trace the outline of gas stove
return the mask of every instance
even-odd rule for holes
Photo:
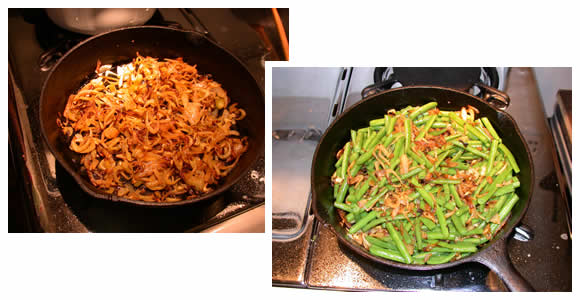
[[[566,212],[566,203],[560,195],[555,167],[552,158],[554,143],[544,115],[532,70],[527,68],[473,68],[471,75],[444,82],[441,77],[429,79],[425,74],[417,74],[406,68],[272,68],[272,120],[273,124],[272,189],[272,234],[272,285],[277,286],[340,290],[420,291],[425,290],[470,291],[506,291],[504,284],[493,271],[478,263],[468,263],[444,270],[424,272],[402,270],[374,264],[341,245],[330,229],[319,223],[310,212],[310,166],[317,143],[327,126],[345,110],[360,100],[369,91],[412,84],[441,85],[458,89],[477,95],[489,87],[507,95],[512,101],[506,110],[516,121],[531,151],[535,169],[534,192],[528,210],[516,232],[508,238],[508,252],[513,265],[537,291],[571,291],[572,248],[570,227]],[[452,71],[448,68],[437,68],[433,74]],[[395,78],[396,84],[385,82]],[[421,72],[430,73],[422,67]]]
[[[41,9],[9,9],[9,55],[10,83],[15,95],[10,106],[10,119],[14,121],[18,134],[14,134],[12,145],[17,145],[20,151],[14,151],[22,169],[24,185],[33,204],[33,213],[39,226],[38,231],[55,232],[170,232],[264,231],[264,157],[263,153],[247,174],[227,192],[213,200],[175,208],[153,209],[95,199],[84,193],[67,172],[58,164],[41,137],[38,119],[38,104],[42,85],[54,63],[71,48],[88,36],[67,31],[54,25]],[[260,32],[254,30],[254,21],[247,16],[256,15],[253,10],[225,9],[158,9],[147,25],[157,25],[197,31],[229,50],[244,63],[263,89],[264,81],[264,61],[277,59],[276,49],[263,42],[264,37],[276,31],[273,22],[270,29],[262,18]],[[287,28],[288,10],[279,10]]]

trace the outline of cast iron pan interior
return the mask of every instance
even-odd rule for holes
[[[197,33],[155,26],[143,26],[116,30],[89,38],[72,49],[58,62],[49,75],[43,87],[40,99],[40,119],[43,136],[59,163],[70,173],[85,192],[95,197],[116,201],[120,201],[149,206],[176,206],[208,199],[226,190],[248,171],[263,150],[264,136],[264,122],[265,109],[262,93],[256,81],[241,62],[227,51]],[[182,57],[189,64],[196,65],[199,72],[203,74],[211,74],[213,79],[222,84],[232,101],[238,103],[238,106],[246,110],[247,116],[237,124],[239,132],[249,138],[249,150],[241,157],[237,165],[228,176],[224,177],[213,192],[193,199],[170,203],[156,203],[129,199],[104,193],[92,185],[85,174],[79,172],[79,155],[70,150],[64,142],[56,123],[57,114],[63,111],[69,95],[75,92],[94,75],[98,59],[103,64],[117,64],[130,62],[137,52],[144,56],[149,56],[161,59]]]
[[[311,179],[314,212],[318,220],[324,224],[329,224],[331,229],[341,242],[360,255],[374,262],[404,269],[417,270],[430,270],[446,268],[469,261],[475,261],[478,256],[510,233],[515,225],[519,223],[527,208],[532,193],[533,183],[533,168],[531,158],[527,146],[512,117],[469,94],[450,89],[430,86],[419,86],[394,89],[377,94],[365,99],[354,105],[337,118],[329,127],[323,136],[315,152],[312,166]],[[339,218],[333,205],[333,190],[330,184],[330,179],[335,169],[336,153],[350,138],[349,129],[367,127],[370,120],[383,117],[387,110],[394,108],[398,110],[410,105],[417,106],[431,101],[437,101],[440,109],[444,110],[459,109],[467,105],[475,106],[480,112],[477,117],[487,116],[507,147],[511,150],[517,161],[521,170],[519,177],[521,183],[518,193],[520,199],[513,208],[511,217],[504,227],[492,241],[488,243],[475,254],[456,261],[437,265],[410,265],[380,258],[372,255],[365,249],[346,237],[346,231],[339,223]]]

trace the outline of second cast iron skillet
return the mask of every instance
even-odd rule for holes
[[[452,89],[432,86],[413,86],[389,90],[364,99],[351,107],[336,119],[324,133],[314,155],[311,172],[311,184],[314,213],[319,221],[330,228],[336,235],[339,241],[358,254],[376,263],[398,268],[418,271],[443,269],[467,262],[477,262],[485,265],[498,274],[511,291],[532,291],[532,287],[516,270],[509,259],[506,240],[515,226],[519,223],[526,211],[531,199],[533,184],[533,165],[530,152],[513,118],[502,110],[472,95]],[[517,191],[520,198],[512,210],[511,216],[505,226],[493,239],[472,255],[453,262],[436,265],[416,265],[400,263],[371,255],[366,249],[347,238],[347,232],[340,224],[340,219],[333,205],[334,201],[330,178],[335,170],[336,154],[350,138],[350,129],[367,127],[369,120],[383,117],[388,109],[401,109],[409,105],[419,106],[431,101],[438,101],[438,108],[444,110],[457,110],[464,106],[471,105],[479,110],[478,118],[486,115],[502,139],[502,141],[513,153],[521,170],[518,176],[521,184]]]

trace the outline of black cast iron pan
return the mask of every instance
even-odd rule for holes
[[[264,140],[265,107],[262,93],[256,81],[242,63],[230,53],[198,33],[157,26],[142,26],[116,30],[94,36],[80,43],[63,56],[50,73],[44,84],[40,98],[40,120],[43,136],[57,160],[75,180],[85,192],[94,197],[115,201],[119,201],[148,206],[176,206],[209,199],[225,191],[240,179],[254,163],[262,152]],[[104,193],[91,184],[86,175],[79,171],[80,156],[69,149],[62,137],[56,123],[57,114],[63,111],[69,95],[77,91],[80,87],[94,76],[94,72],[98,59],[103,64],[120,64],[130,62],[137,52],[144,56],[149,56],[161,59],[182,57],[189,64],[196,65],[201,74],[211,74],[213,79],[222,84],[231,99],[247,112],[246,117],[236,125],[242,135],[247,136],[250,145],[230,174],[223,178],[213,192],[192,199],[169,203],[159,203],[134,200]]]
[[[341,242],[360,255],[376,263],[404,269],[421,271],[443,269],[467,262],[478,262],[485,265],[498,274],[510,290],[525,291],[533,290],[529,283],[519,274],[512,264],[508,256],[506,240],[525,213],[531,199],[534,182],[532,159],[526,143],[512,117],[496,107],[470,94],[447,88],[431,86],[413,86],[389,90],[364,99],[351,107],[336,119],[324,133],[314,155],[311,173],[311,182],[313,205],[313,210],[319,222],[328,226],[336,235]],[[440,109],[444,110],[459,109],[467,105],[475,106],[480,112],[477,117],[487,116],[506,145],[513,153],[522,171],[518,174],[521,183],[518,193],[520,199],[513,209],[510,218],[504,227],[494,238],[475,254],[456,261],[438,265],[408,265],[380,258],[372,255],[361,246],[349,240],[346,236],[346,231],[339,223],[340,218],[333,205],[334,201],[330,178],[335,169],[336,153],[350,138],[349,129],[367,127],[370,120],[382,117],[390,109],[401,109],[409,105],[417,106],[436,100]]]

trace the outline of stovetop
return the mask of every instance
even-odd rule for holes
[[[40,9],[9,9],[9,59],[10,75],[14,88],[16,112],[22,135],[22,153],[26,169],[24,178],[26,186],[30,188],[36,214],[42,230],[52,232],[198,232],[264,205],[264,157],[263,153],[245,176],[228,191],[212,200],[174,208],[151,209],[93,198],[83,192],[68,173],[56,161],[42,139],[38,117],[38,106],[41,87],[53,63],[71,47],[88,36],[69,32],[54,25]],[[153,17],[146,25],[168,26],[201,32],[237,56],[246,66],[258,82],[263,92],[264,80],[264,61],[273,59],[275,49],[268,51],[260,39],[259,34],[242,18],[252,12],[227,9],[158,9]],[[287,12],[282,11],[283,20],[287,21]]]
[[[509,95],[512,102],[506,111],[515,119],[530,148],[535,169],[534,192],[527,212],[522,221],[522,228],[532,233],[532,240],[511,236],[508,241],[508,252],[513,265],[537,291],[571,291],[572,245],[565,209],[566,204],[559,192],[553,158],[554,144],[542,107],[532,70],[528,68],[503,69],[505,84],[503,91]],[[385,266],[377,266],[341,245],[330,229],[317,222],[311,213],[304,216],[305,224],[299,234],[277,237],[272,244],[272,286],[343,290],[419,291],[424,290],[480,291],[507,291],[504,285],[497,275],[486,267],[476,263],[468,263],[440,271],[423,272],[402,270]],[[342,75],[336,78],[334,96],[327,97],[329,106],[327,115],[329,120],[361,99],[361,90],[373,82],[373,68],[344,68]],[[278,105],[290,106],[288,97],[277,97],[273,87],[273,112]],[[283,182],[288,174],[279,172],[280,179],[276,179],[276,161],[273,160],[273,182]],[[276,84],[275,72],[285,74],[284,70],[273,70],[273,84]],[[283,132],[285,128],[273,126],[274,133]],[[312,69],[308,72],[321,73],[321,69]],[[316,131],[324,131],[325,127],[312,129]],[[274,196],[272,207],[278,206]],[[301,173],[310,174],[309,167]],[[300,107],[293,107],[293,111],[300,111]],[[302,113],[311,112],[309,106]],[[340,100],[335,104],[336,94]],[[303,139],[297,143],[308,143]],[[273,115],[273,125],[277,122]],[[286,80],[289,84],[297,82]],[[309,186],[309,177],[305,181]],[[306,206],[310,205],[308,198]]]

